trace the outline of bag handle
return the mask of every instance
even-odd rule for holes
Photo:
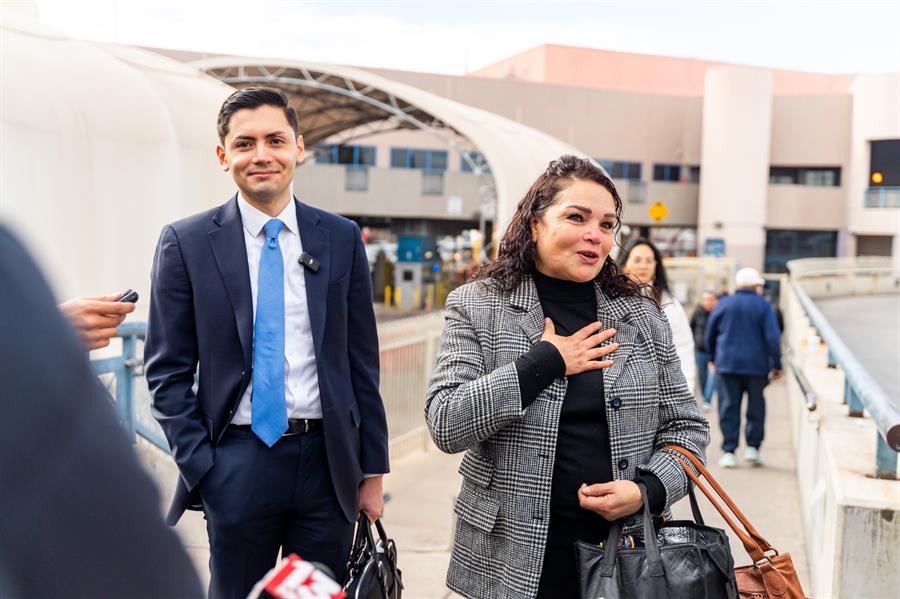
[[[696,523],[702,526],[706,525],[699,507],[694,489],[694,485],[692,481],[688,486],[688,490],[689,500],[693,518]]]
[[[645,551],[647,558],[648,572],[650,576],[658,577],[666,575],[663,567],[657,535],[653,523],[645,486],[642,482],[637,484],[641,494],[643,506],[643,527]],[[623,527],[623,519],[619,519],[611,524],[604,551],[604,555],[598,572],[600,576],[609,577],[613,576],[618,550],[618,544]]]
[[[687,475],[704,494],[710,502],[718,511],[729,526],[741,540],[746,550],[755,563],[765,559],[765,553],[775,551],[768,542],[752,525],[746,517],[697,457],[687,450],[679,446],[671,445],[666,445],[663,449],[671,450],[679,454],[674,456],[680,463]],[[729,514],[721,505],[714,494],[706,487],[683,458],[685,458],[697,469],[728,507],[732,514],[736,516],[742,527],[738,527]]]
[[[382,543],[384,550],[384,557],[383,561],[390,567],[393,578],[394,584],[399,586],[401,590],[405,588],[402,582],[399,570],[395,561],[396,557],[396,553],[392,555],[388,553],[388,547],[390,539],[388,537],[380,518],[375,520],[375,526]]]

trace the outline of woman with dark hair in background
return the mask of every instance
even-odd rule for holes
[[[641,236],[630,241],[618,258],[618,264],[622,271],[643,286],[643,292],[653,298],[661,307],[671,328],[674,343],[688,387],[693,395],[696,375],[696,367],[694,353],[694,342],[691,327],[686,313],[680,302],[671,295],[661,253],[651,241]]]
[[[448,297],[445,328],[426,402],[426,420],[434,442],[445,452],[466,452],[459,470],[464,477],[455,508],[458,518],[447,582],[450,588],[469,598],[574,598],[578,596],[574,544],[578,539],[597,544],[607,537],[610,522],[625,517],[624,535],[639,535],[642,529],[633,515],[643,506],[639,482],[645,487],[652,513],[662,514],[687,492],[687,478],[677,459],[661,447],[676,443],[702,458],[710,435],[681,371],[668,324],[657,303],[642,296],[639,285],[620,273],[609,256],[623,207],[612,181],[588,159],[565,156],[550,163],[521,201],[503,237],[496,260]]]

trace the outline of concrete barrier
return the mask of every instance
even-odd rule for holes
[[[785,340],[793,352],[793,366],[802,371],[817,396],[818,408],[813,412],[807,410],[805,397],[795,377],[789,377],[789,398],[800,490],[812,585],[807,591],[817,598],[896,598],[900,582],[900,481],[874,479],[876,426],[871,419],[850,417],[844,399],[844,376],[842,370],[828,367],[827,350],[809,321],[790,285],[782,286],[782,305],[786,321]],[[804,288],[811,297],[895,291],[896,277],[886,274],[857,274],[830,276],[823,273],[804,280]]]

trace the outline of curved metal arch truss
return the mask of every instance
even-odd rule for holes
[[[313,70],[304,66],[294,67],[240,64],[242,65],[205,69],[208,74],[234,87],[265,85],[279,88],[287,93],[300,121],[305,141],[310,145],[338,136],[337,140],[342,144],[355,138],[398,129],[418,129],[434,135],[459,152],[478,176],[485,172],[486,162],[474,159],[473,154],[477,149],[471,141],[440,118],[385,90],[355,81],[350,77]]]
[[[218,57],[192,63],[195,67],[218,79],[235,87],[262,85],[280,88],[287,93],[300,118],[304,137],[309,147],[328,138],[343,143],[355,138],[398,129],[418,129],[435,136],[460,153],[473,172],[481,178],[481,221],[495,214],[495,231],[505,227],[518,201],[549,161],[565,153],[584,155],[573,147],[549,135],[501,116],[439,96],[358,68],[279,59],[265,59],[241,57]]]

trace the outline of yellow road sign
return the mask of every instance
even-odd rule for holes
[[[654,221],[658,222],[662,221],[668,214],[669,212],[667,208],[662,202],[656,202],[648,208],[649,215]]]

